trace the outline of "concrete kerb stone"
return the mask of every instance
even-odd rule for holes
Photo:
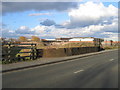
[[[65,59],[62,59],[58,60],[60,59],[56,60],[42,63],[40,63],[33,65],[26,66],[13,68],[4,70],[2,70],[2,73],[13,71],[24,69],[35,67],[49,64],[57,63],[70,60],[81,58],[94,55],[101,54],[106,52],[113,51],[113,50],[107,50],[103,51],[90,53],[79,55],[72,56],[66,57],[63,58]],[[113,49],[115,50],[119,50],[117,49]]]

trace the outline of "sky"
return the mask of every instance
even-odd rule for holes
[[[2,2],[2,21],[0,24],[2,27],[1,29],[2,33],[2,37],[11,38],[17,38],[21,36],[24,36],[29,38],[32,36],[37,36],[43,39],[50,39],[64,37],[90,37],[103,38],[105,39],[117,41],[118,39],[118,2],[100,2],[102,1],[96,2],[91,1],[88,1],[84,2]]]

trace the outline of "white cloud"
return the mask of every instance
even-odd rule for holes
[[[14,38],[18,37],[18,33],[17,35],[13,30],[3,28],[1,29],[0,29],[2,33],[2,37],[5,37]]]
[[[41,26],[39,25],[35,27],[31,29],[31,30],[35,32],[35,34],[41,34],[45,33],[46,27],[47,26]]]
[[[108,37],[105,37],[105,39],[109,40],[113,39],[112,40],[118,41],[119,35],[118,33],[108,32],[103,32],[102,34]]]
[[[119,40],[117,39],[118,37],[117,32],[113,33],[115,32],[111,32],[105,31],[105,28],[110,26],[111,25],[106,26],[108,25],[104,26],[100,25],[92,25],[84,27],[74,28],[70,29],[64,28],[56,28],[56,26],[45,26],[39,25],[32,28],[29,28],[25,26],[22,26],[17,29],[18,30],[20,31],[15,31],[15,32],[11,30],[5,29],[3,31],[3,36],[14,37],[24,36],[29,37],[33,35],[35,35],[41,38],[50,38],[65,37],[84,37],[88,36],[93,37],[106,38],[114,40]],[[111,26],[112,28],[112,23]]]
[[[110,26],[110,25],[104,25],[106,26],[98,25],[92,25],[85,27],[74,28],[70,29],[64,28],[60,29],[62,28],[57,28],[54,26],[38,26],[40,25],[37,26],[31,29],[35,32],[34,34],[39,36],[40,37],[49,37],[47,36],[52,37],[80,37],[80,36],[84,37],[88,36],[93,37],[105,38],[109,38],[114,39],[112,36],[114,33],[112,32],[111,31],[112,35],[109,35],[105,30],[105,28]],[[117,37],[115,34],[114,37]],[[112,23],[111,26],[112,27]],[[117,35],[117,32],[116,33]]]
[[[76,9],[72,9],[68,14],[70,18],[70,23],[67,24],[67,27],[72,28],[79,27],[83,27],[91,25],[103,24],[108,22],[108,23],[112,22],[111,20],[115,18],[117,18],[118,13],[118,9],[112,5],[107,6],[109,7],[104,6],[102,3],[98,3],[88,2],[86,3],[78,5],[80,6]]]
[[[36,16],[47,15],[51,15],[51,13],[31,13],[33,14],[29,14],[29,16]]]
[[[26,26],[22,26],[18,28],[15,32],[21,34],[29,34],[33,33],[30,29],[30,28]]]

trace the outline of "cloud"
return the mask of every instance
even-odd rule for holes
[[[118,39],[120,38],[118,33],[110,32],[103,32],[102,34],[106,36],[105,39],[107,40],[111,40],[111,39],[116,41],[120,40]]]
[[[53,25],[57,28],[66,28],[64,25],[60,24],[55,24],[57,23],[53,20],[43,18],[39,20],[42,21],[40,23],[41,25],[46,26],[52,26]]]
[[[7,27],[7,25],[1,22],[0,23],[0,27],[2,28]]]
[[[54,25],[50,26],[37,26],[31,29],[34,31],[35,31],[35,36],[36,34],[39,35],[41,37],[47,37],[45,38],[50,37],[56,37],[54,38],[59,37],[92,37],[105,38],[109,38],[114,39],[112,35],[108,35],[107,32],[109,31],[105,31],[106,27],[109,27],[114,28],[114,25],[113,24],[109,25],[104,25],[106,26],[98,25],[92,25],[84,27],[74,28],[70,29],[66,28],[58,28],[55,26]],[[112,33],[116,33],[117,35],[117,32],[110,32]],[[117,39],[117,36],[113,36],[116,37]]]
[[[47,19],[40,23],[41,25],[48,26],[49,26],[57,24],[52,20]]]
[[[107,6],[109,7],[104,6],[102,3],[98,3],[88,2],[86,3],[78,5],[80,6],[76,9],[72,9],[68,14],[70,18],[69,22],[66,23],[65,21],[65,23],[66,27],[71,28],[81,27],[85,27],[91,25],[106,24],[110,24],[114,18],[117,18],[118,13],[118,9],[112,5]]]
[[[118,15],[118,9],[112,5],[110,5],[107,7],[100,3],[87,2],[87,3],[80,4],[78,8],[70,10],[68,13],[70,19],[61,24],[56,24],[54,20],[46,19],[41,22],[40,25],[36,26],[32,28],[31,28],[24,26],[19,27],[14,33],[14,34],[10,32],[11,35],[23,36],[23,35],[27,36],[36,35],[40,37],[41,38],[49,38],[66,37],[92,37],[105,38],[114,40],[118,40],[118,18],[117,13]]]
[[[66,37],[95,37],[102,38],[106,38],[114,40],[119,40],[117,39],[118,37],[117,32],[113,32],[105,31],[105,29],[106,27],[110,27],[111,26],[112,29],[114,26],[112,23],[111,25],[104,25],[106,26],[99,25],[92,25],[84,27],[74,28],[70,29],[72,28],[69,29],[65,28],[57,28],[55,25],[49,26],[38,25],[32,28],[30,28],[26,26],[22,26],[17,29],[16,30],[16,31],[11,30],[7,29],[4,29],[3,32],[3,36],[8,37],[15,37],[24,36],[29,37],[33,35],[35,35],[41,38],[51,38]]]
[[[2,5],[2,9],[3,15],[7,13],[10,13],[19,12],[33,10],[37,11],[52,10],[63,11],[67,10],[71,8],[76,8],[77,7],[77,3],[75,2],[3,2]]]
[[[30,29],[30,28],[26,26],[22,26],[18,28],[15,32],[19,34],[29,34],[33,33]]]
[[[51,15],[51,13],[32,13],[34,14],[29,14],[29,16],[36,16],[47,15]]]
[[[4,37],[15,38],[19,36],[12,30],[5,28],[4,28],[0,29],[0,30],[2,33],[2,37]]]
[[[39,26],[41,25],[37,26],[31,29],[36,32],[34,33],[38,35],[41,37],[55,37],[53,38],[60,37],[69,37],[69,34],[67,34],[71,31],[69,30],[65,29],[67,28],[60,29],[62,28],[55,28],[57,27],[53,25],[51,26]]]

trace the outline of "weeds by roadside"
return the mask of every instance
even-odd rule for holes
[[[104,48],[105,50],[110,49],[120,49],[120,47],[118,46],[105,46]]]

